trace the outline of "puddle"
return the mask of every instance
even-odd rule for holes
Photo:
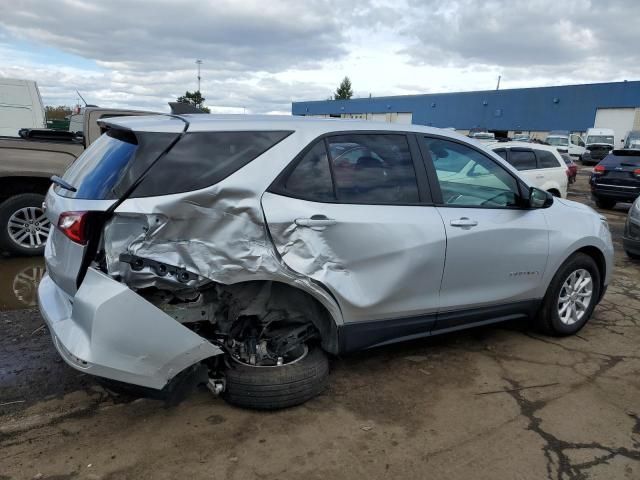
[[[13,310],[33,307],[37,305],[37,287],[45,272],[44,259],[41,257],[28,257],[24,258],[0,258],[0,310]]]

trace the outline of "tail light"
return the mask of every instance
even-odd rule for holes
[[[88,237],[86,230],[87,219],[89,215],[89,212],[83,211],[62,212],[58,220],[58,227],[68,238],[77,243],[83,245],[87,245]]]
[[[640,168],[636,169],[635,169],[633,173],[634,173],[635,176],[640,178]]]
[[[592,172],[593,174],[600,175],[604,173],[606,169],[605,168],[603,165],[597,165],[593,168]]]

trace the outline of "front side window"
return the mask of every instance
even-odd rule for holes
[[[517,182],[509,173],[496,163],[481,153],[465,145],[447,140],[425,137],[424,140],[435,168],[443,199],[443,203],[448,206],[473,207],[507,207],[516,206],[519,192]],[[461,165],[458,171],[452,171],[451,165]]]
[[[420,202],[415,171],[406,135],[396,134],[349,134],[328,137],[328,142],[337,198],[339,202],[348,203],[377,204],[411,204]]]
[[[552,152],[541,150],[536,150],[536,154],[538,162],[538,168],[542,169],[547,168],[557,168],[561,165],[558,160]]]
[[[509,156],[509,163],[515,168],[520,171],[535,169],[537,165],[536,162],[536,158],[534,153],[532,150],[512,149]]]

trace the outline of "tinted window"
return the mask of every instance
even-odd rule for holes
[[[601,165],[616,167],[614,166],[640,167],[640,152],[636,155],[631,154],[621,155],[617,155],[609,154],[605,159],[601,161]],[[631,153],[636,153],[634,152],[628,152]]]
[[[507,160],[507,154],[506,150],[502,149],[493,151],[505,160]]]
[[[505,170],[489,158],[477,151],[464,145],[446,140],[430,138],[426,137],[425,141],[435,168],[442,193],[444,204],[454,206],[471,206],[504,207],[517,205],[518,187],[516,180]],[[451,171],[450,167],[453,163],[464,166],[457,171]]]
[[[337,197],[339,202],[354,203],[407,204],[419,203],[418,185],[407,139],[404,135],[390,134],[356,134],[329,137],[330,152]]]
[[[219,182],[260,155],[290,134],[290,132],[196,132],[186,134],[167,154],[156,163],[130,197],[139,197],[169,194],[201,189]],[[128,131],[111,129],[92,144],[72,165],[64,175],[64,179],[79,190],[75,193],[58,188],[56,192],[65,196],[90,199],[117,199],[142,175],[147,168],[169,145],[176,138],[176,134],[154,133],[142,133],[134,134]]]
[[[252,132],[198,132],[188,133],[171,149],[169,153],[156,164],[150,173],[135,191],[133,196],[144,196],[163,195],[200,189],[213,185],[227,177],[265,152],[290,134],[292,132],[277,132],[256,131]]]
[[[518,170],[528,170],[536,168],[536,158],[532,150],[521,150],[511,149],[508,162]]]
[[[288,177],[282,187],[285,192],[300,198],[307,199],[313,201],[335,201],[333,187],[328,158],[325,147],[324,141],[318,141],[312,149],[307,152]]]
[[[558,160],[552,152],[541,150],[536,150],[535,153],[537,157],[538,163],[538,168],[556,168],[561,166]]]

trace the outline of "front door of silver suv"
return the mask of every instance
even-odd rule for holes
[[[445,226],[447,238],[446,262],[440,292],[440,307],[436,329],[441,330],[455,329],[473,324],[529,314],[537,301],[536,296],[547,262],[549,243],[547,224],[542,210],[529,209],[522,205],[520,180],[490,155],[465,143],[451,139],[427,136],[421,138],[421,144],[437,207]]]

